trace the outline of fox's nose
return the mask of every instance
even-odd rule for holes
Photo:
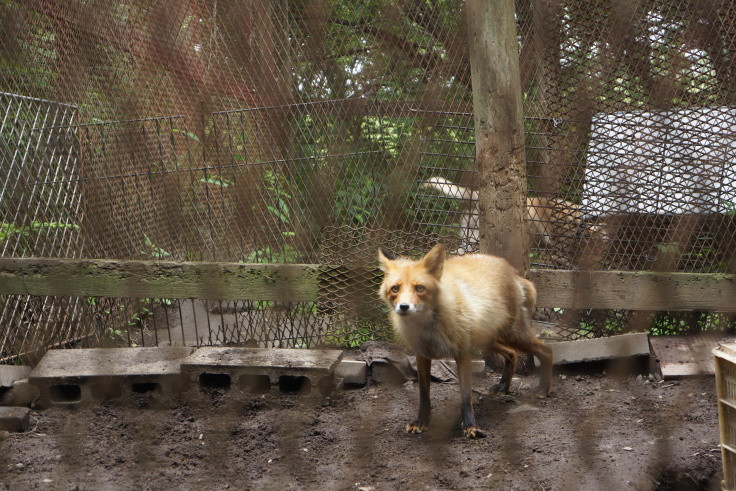
[[[408,303],[403,303],[399,305],[399,308],[401,312],[406,312],[409,310],[410,306]]]

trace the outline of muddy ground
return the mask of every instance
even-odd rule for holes
[[[499,378],[494,372],[476,379],[475,407],[478,425],[488,433],[485,439],[469,440],[461,437],[458,385],[432,384],[433,418],[431,430],[419,436],[406,434],[403,426],[415,416],[418,400],[417,384],[377,385],[346,389],[326,398],[316,394],[285,393],[275,389],[264,395],[246,394],[233,389],[194,389],[172,400],[162,401],[152,394],[141,394],[125,402],[110,402],[84,408],[57,407],[33,411],[32,431],[0,440],[0,489],[102,490],[107,489],[274,489],[442,489],[585,490],[720,489],[721,463],[714,378],[656,382],[634,376],[614,377],[589,369],[556,373],[552,397],[536,399],[530,393],[537,380],[534,375],[515,378],[510,396],[490,395],[486,389]]]

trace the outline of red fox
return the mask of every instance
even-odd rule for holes
[[[483,433],[476,426],[472,403],[472,382],[471,365],[473,350],[482,349],[497,352],[504,357],[505,367],[501,382],[492,389],[507,392],[515,367],[517,350],[532,353],[541,361],[541,376],[538,390],[545,396],[550,392],[553,356],[551,348],[538,340],[531,327],[531,311],[536,300],[536,290],[531,282],[518,276],[511,265],[503,259],[491,255],[475,254],[446,258],[444,245],[438,243],[420,261],[394,257],[380,248],[378,253],[381,269],[385,272],[379,295],[389,307],[393,327],[399,336],[416,353],[420,398],[418,419],[406,426],[409,433],[421,433],[428,428],[430,421],[430,372],[432,359],[452,358],[456,360],[461,392],[461,414],[464,435],[471,438],[482,437]]]

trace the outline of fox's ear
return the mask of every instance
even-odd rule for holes
[[[392,254],[381,247],[378,251],[378,257],[380,264],[380,269],[385,272],[392,267],[391,262],[397,258]]]
[[[443,268],[446,256],[445,252],[445,248],[443,244],[437,244],[426,254],[422,260],[423,265],[431,275],[440,280],[443,272]]]

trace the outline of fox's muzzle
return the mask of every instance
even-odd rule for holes
[[[398,304],[394,307],[395,312],[399,315],[408,315],[416,313],[421,311],[421,305],[412,304],[410,303],[403,302]]]

